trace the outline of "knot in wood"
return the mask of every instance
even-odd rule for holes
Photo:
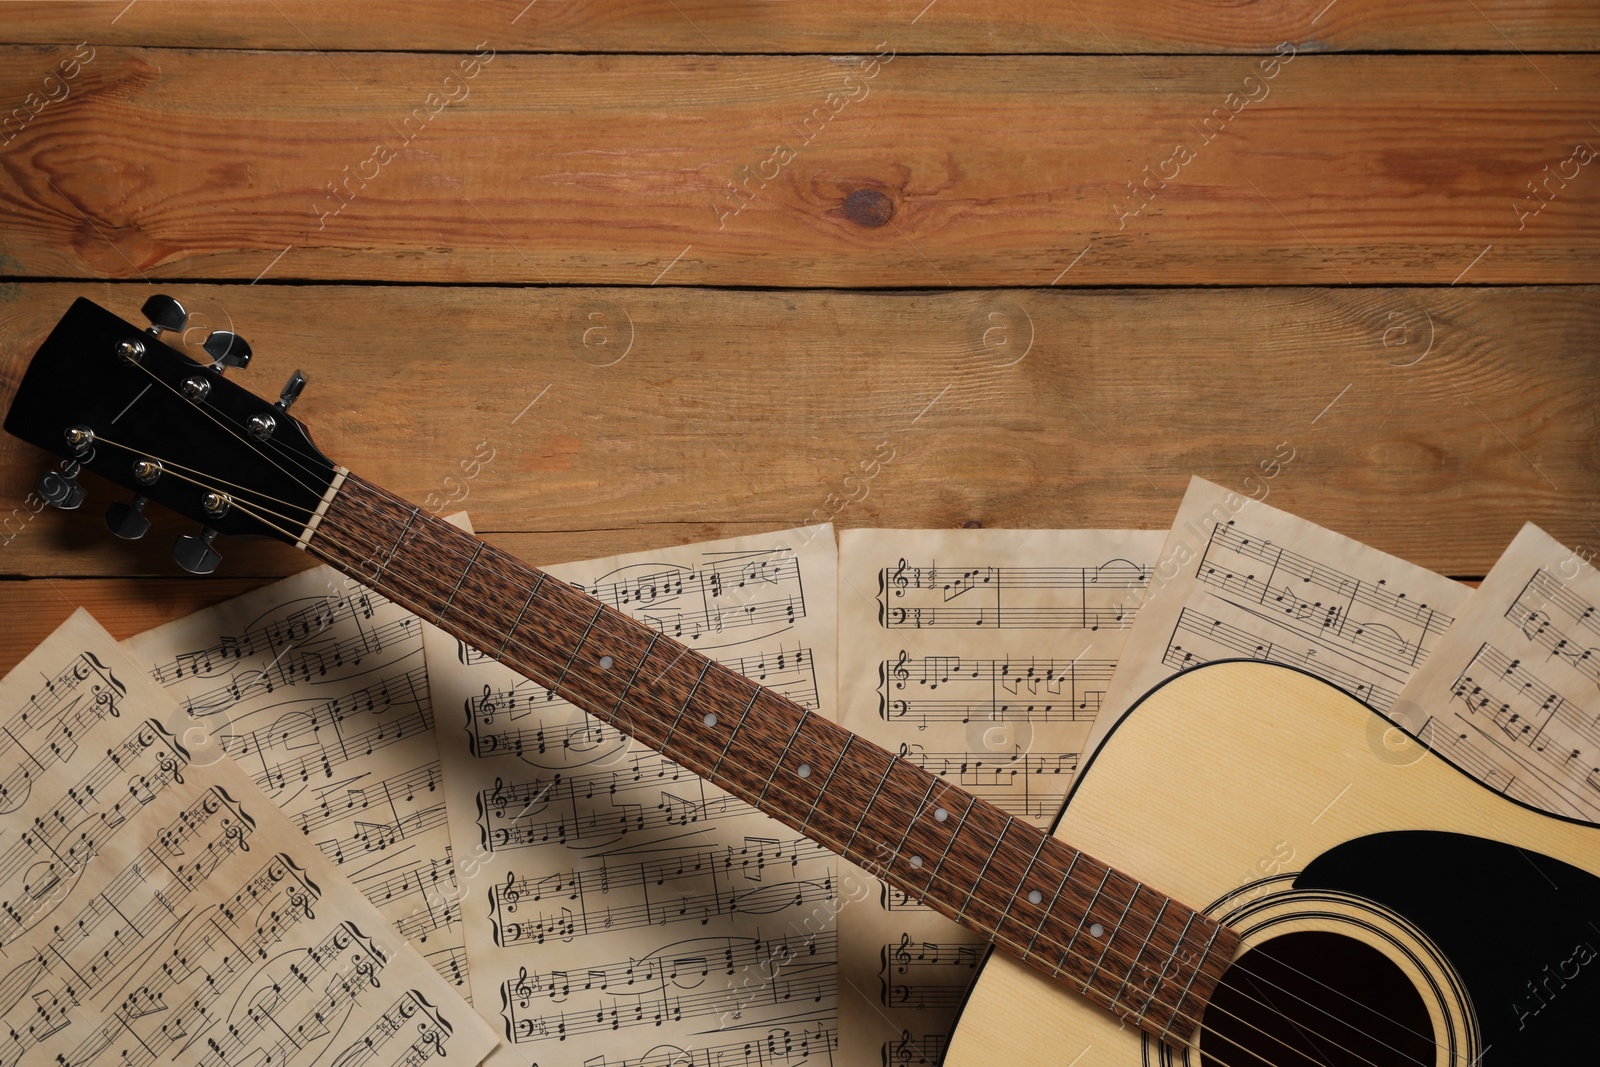
[[[843,212],[849,220],[863,227],[875,228],[883,225],[891,219],[894,213],[894,205],[892,199],[881,191],[870,189],[860,189],[849,194],[843,204]]]

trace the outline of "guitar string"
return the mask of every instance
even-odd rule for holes
[[[992,930],[986,925],[973,919],[973,925],[977,927],[982,932],[989,936],[993,940],[1003,944],[1011,945],[1013,949],[1020,952],[1025,950],[1012,939],[999,930]],[[1206,1027],[1202,1024],[1198,1020],[1180,1011],[1175,1013],[1177,1017],[1183,1019],[1188,1022],[1194,1023],[1198,1028],[1207,1032],[1216,1033],[1219,1039],[1229,1041],[1230,1044],[1239,1044],[1224,1034],[1218,1033],[1210,1027]],[[554,666],[554,661],[546,657],[542,657],[539,651],[536,647],[528,646],[525,641],[517,640],[514,643],[520,650],[531,654],[530,658],[536,661],[543,658],[547,666]],[[397,574],[389,576],[398,585],[404,584],[410,586],[417,591],[426,595],[431,591],[405,579],[401,576]],[[1245,999],[1253,1001],[1259,1006],[1271,1014],[1275,1014],[1282,1015],[1283,1013],[1269,1004],[1247,994],[1242,994]],[[327,542],[331,542],[337,547],[341,547],[349,550],[353,550],[353,546],[346,544],[341,545],[337,538],[330,536],[332,528],[330,526],[330,530],[321,532],[321,539]],[[1091,1000],[1095,1000],[1097,996],[1102,997],[1107,996],[1089,984],[1080,992]],[[836,824],[842,829],[847,825],[846,821],[834,816],[832,812],[825,809],[817,809],[832,822]],[[1063,961],[1074,956],[1081,962],[1089,962],[1089,956],[1084,953],[1073,953],[1069,944],[1068,949],[1063,955]],[[1255,1027],[1247,1020],[1234,1016],[1238,1021],[1251,1028],[1263,1033],[1263,1035],[1284,1045],[1284,1043],[1274,1035],[1260,1031],[1260,1027]],[[1356,1054],[1340,1046],[1338,1042],[1332,1038],[1325,1035],[1317,1035],[1320,1037],[1344,1051],[1349,1055],[1356,1056]],[[559,612],[565,613],[570,620],[577,622],[577,617],[558,605],[547,602],[550,607],[554,608]],[[1129,961],[1125,953],[1119,951],[1114,954],[1121,960],[1132,963],[1135,968],[1141,966],[1138,962],[1137,957]],[[1303,1058],[1310,1058],[1299,1050],[1285,1044],[1285,1048],[1292,1053]],[[1060,948],[1060,941],[1051,936],[1047,935],[1047,943]],[[1117,1002],[1117,997],[1114,996],[1109,998],[1105,1006],[1109,1007]],[[708,758],[711,754],[710,749],[704,749],[699,753],[704,758]],[[959,870],[962,865],[958,862],[949,865],[953,868]],[[369,506],[368,510],[376,514],[381,514],[378,510]],[[1254,1055],[1253,1051],[1241,1045],[1241,1049]],[[783,789],[780,785],[780,788],[785,795],[792,796],[787,789]],[[1231,1016],[1233,1013],[1225,1011],[1227,1009],[1218,1009],[1223,1011],[1223,1013]],[[1042,869],[1047,871],[1050,865],[1047,862]],[[1317,1008],[1317,1006],[1306,1001],[1309,1006]],[[1067,880],[1063,874],[1063,885]],[[556,686],[554,690],[559,691],[560,686]],[[1040,864],[1035,864],[1035,868],[1040,868]],[[1296,996],[1292,992],[1286,991],[1292,996]],[[1323,1012],[1332,1018],[1331,1013]],[[741,680],[748,682],[748,680],[741,677]],[[1103,960],[1105,953],[1099,958]],[[621,702],[626,703],[626,698]],[[1144,965],[1147,970],[1149,965]],[[1304,998],[1296,998],[1304,1001]],[[984,831],[987,837],[988,832]],[[1347,1022],[1343,1025],[1350,1025]],[[1356,1029],[1352,1025],[1351,1029]],[[892,754],[889,758],[893,759]],[[1344,1022],[1336,1019],[1335,1021]],[[689,747],[686,743],[685,747]],[[1357,1056],[1357,1058],[1365,1058]]]
[[[1113,950],[1108,953],[1103,951],[1099,957],[1092,961],[1089,953],[1071,951],[1072,947],[1070,941],[1062,958],[1063,965],[1070,958],[1076,958],[1078,961],[1091,964],[1091,978],[1108,955],[1112,958],[1120,960],[1131,965],[1131,969],[1136,971],[1142,969],[1148,973],[1152,970],[1148,964],[1141,964],[1137,954],[1130,959],[1127,954],[1119,950]],[[986,924],[974,919],[970,923],[993,940],[1005,945],[1009,945],[1020,954],[1027,953],[1031,954],[1031,950],[1018,945],[1015,940],[998,928],[991,928]],[[715,744],[702,746],[691,736],[682,740],[684,747],[695,751],[701,756],[703,761],[709,761],[713,755],[717,755],[720,760],[720,753]],[[546,601],[546,606],[555,610],[551,614],[562,615],[576,627],[580,629],[586,629],[587,619],[568,610],[562,605]],[[545,664],[550,667],[556,666],[557,661],[543,656],[537,646],[529,646],[526,642],[519,639],[514,642],[519,651],[531,653],[529,658],[536,662],[542,659]],[[1038,871],[1047,878],[1053,876],[1061,876],[1063,886],[1068,882],[1064,872],[1047,861],[1036,861],[1032,869]],[[838,825],[841,830],[850,826],[848,820],[841,819],[831,811],[818,808],[829,821]],[[1281,1011],[1255,997],[1251,996],[1247,993],[1241,993],[1244,999],[1255,1002],[1259,1006],[1270,1013],[1282,1015]],[[1004,834],[1004,826],[1000,835],[993,835],[986,829],[976,824],[968,824],[964,822],[963,828],[969,827],[974,830],[980,830],[984,836],[992,839],[998,847],[1000,837]],[[1295,997],[1310,1006],[1316,1008],[1335,1022],[1354,1030],[1356,1027],[1344,1020],[1341,1020],[1301,997]],[[1093,1000],[1096,994],[1104,998],[1105,994],[1093,987],[1092,982],[1080,991]],[[1326,1041],[1341,1048],[1347,1055],[1356,1056],[1352,1051],[1343,1048],[1336,1039],[1327,1035],[1318,1035]],[[406,584],[420,589],[425,594],[432,592],[423,587],[418,587],[398,574],[394,576],[397,584]],[[1043,944],[1061,948],[1061,942],[1052,935],[1046,935]],[[965,865],[958,860],[946,864],[953,872],[962,870]],[[1175,1011],[1175,1015],[1197,1025],[1200,1021],[1180,1011]],[[730,671],[729,676],[747,685],[757,688],[753,683]],[[1109,997],[1107,1002],[1108,1006],[1119,1002],[1121,990],[1118,995]],[[794,797],[792,793],[780,783],[779,789],[786,797]],[[629,702],[626,695],[618,702],[619,707]],[[1379,1019],[1385,1018],[1381,1013],[1370,1009]],[[335,538],[324,535],[328,541],[338,544]],[[1083,882],[1074,882],[1081,888],[1089,889]],[[885,756],[891,760],[895,758],[892,754],[886,752]],[[1282,990],[1290,996],[1296,996],[1292,991]],[[1234,1014],[1224,1009],[1219,1009],[1225,1014],[1230,1015]],[[971,874],[971,868],[967,866],[964,873]],[[1240,1019],[1240,1022],[1250,1026],[1248,1020]],[[1277,1040],[1273,1034],[1263,1035]],[[1060,972],[1060,964],[1056,969],[1058,977]],[[1298,1054],[1298,1051],[1290,1047],[1289,1050]],[[1423,1035],[1417,1035],[1426,1041],[1427,1037]],[[1226,1035],[1219,1035],[1222,1039],[1227,1040]],[[769,789],[769,795],[777,795]],[[1401,1025],[1387,1019],[1393,1025]],[[1158,981],[1163,979],[1157,974]],[[1270,984],[1270,980],[1262,979]],[[769,785],[774,783],[769,779]],[[1043,884],[1049,884],[1047,879]],[[1009,827],[1010,820],[1006,820]],[[1258,1030],[1260,1027],[1251,1027]],[[336,527],[330,527],[330,531]],[[559,691],[559,685],[555,689]],[[887,772],[883,777],[887,778]]]
[[[272,458],[267,456],[243,434],[233,427],[227,426],[223,419],[209,411],[205,411],[204,414],[214,422],[221,426],[249,448],[255,451],[265,460],[282,471],[291,478],[309,490],[315,492],[315,487],[308,485],[300,480],[293,472],[286,469],[283,465]],[[147,368],[144,368],[142,364],[136,364],[150,377],[155,381],[159,382],[167,389],[180,397],[183,401],[187,402],[193,407],[198,407],[198,404],[162,380]],[[259,514],[255,514],[253,517],[288,537],[295,540],[299,539],[298,535],[289,530],[284,529],[268,521]],[[1086,985],[1082,992],[1087,998],[1092,987],[1092,976],[1098,970],[1099,962],[1103,961],[1110,948],[1109,941],[1107,945],[1107,950],[1102,952],[1097,961],[1092,967],[1090,983]],[[990,932],[991,939],[1000,942],[1011,943],[1011,941],[997,930]],[[361,504],[370,512],[375,515],[381,515],[384,514],[374,507],[364,501],[357,501]],[[276,512],[272,509],[261,508],[287,521],[293,522],[294,520],[289,517]],[[1125,962],[1129,962],[1136,967],[1138,966],[1138,958],[1128,961],[1124,955],[1119,952],[1117,955]],[[235,504],[248,514],[253,514],[250,507],[235,501]],[[1205,1029],[1198,1019],[1193,1019],[1185,1017],[1185,1021],[1194,1023],[1199,1029]],[[1063,955],[1063,964],[1071,955],[1071,942]],[[1117,997],[1113,995],[1108,1003],[1108,1007],[1115,1004]],[[129,451],[138,451],[131,449],[128,445],[117,444],[116,447],[121,447]],[[1262,1004],[1261,1006],[1268,1009],[1269,1013],[1274,1010],[1268,1005]],[[1023,954],[1029,954],[1028,950],[1022,949],[1018,950]],[[1080,960],[1087,961],[1087,956],[1080,955]],[[425,593],[428,591],[419,587],[417,591]],[[529,651],[538,654],[536,649],[526,649]],[[1066,876],[1063,876],[1063,886],[1067,880]],[[1248,1021],[1241,1019],[1237,1021],[1244,1022],[1249,1025]],[[518,641],[519,647],[524,647],[522,642]],[[276,500],[280,503],[289,503],[281,500]],[[999,840],[997,837],[996,845],[998,848]],[[194,473],[200,474],[204,472],[195,471]],[[345,546],[345,547],[353,549],[353,546]],[[194,479],[184,479],[193,482]],[[982,928],[982,924],[975,924]],[[325,537],[324,540],[333,540]],[[1054,942],[1055,945],[1059,945],[1059,942]],[[622,702],[626,701],[625,695]],[[196,481],[195,484],[203,484]],[[1136,888],[1134,896],[1138,892]],[[1277,1014],[1283,1014],[1280,1012],[1274,1012]],[[192,470],[192,468],[183,468],[185,469]],[[1059,972],[1059,967],[1055,969]],[[1161,980],[1157,975],[1158,981]],[[278,499],[269,497],[269,499]],[[218,479],[219,482],[224,480]],[[113,443],[108,441],[108,444]]]
[[[1440,1048],[1444,1047],[1430,1035],[1418,1032],[1395,1020],[1390,1019],[1377,1010],[1322,982],[1314,976],[1305,974],[1292,966],[1283,965],[1290,971],[1310,982],[1320,986],[1329,993],[1349,1002],[1352,1006],[1370,1013],[1386,1023],[1432,1044]],[[1275,986],[1281,992],[1297,1000],[1341,1025],[1350,1025],[1344,1020],[1339,1018],[1332,1013],[1292,991],[1278,987],[1268,979],[1258,976],[1259,980]],[[581,628],[588,620],[579,617],[566,609],[547,600],[545,604],[564,614]],[[352,496],[347,502],[359,505],[370,513],[380,515],[384,514],[358,496]],[[519,650],[532,652],[536,659],[539,654],[537,648],[528,646],[524,641],[518,639],[514,642]],[[1118,951],[1114,957],[1138,966],[1140,961],[1137,955],[1130,961],[1124,953]],[[329,530],[320,533],[324,540],[338,542],[328,535],[332,532],[331,526]],[[429,590],[410,582],[406,583],[426,594]],[[1060,942],[1050,937],[1046,942],[1060,948]],[[995,939],[1005,940],[1004,936],[997,931],[992,933]],[[1084,962],[1088,962],[1088,955],[1078,954],[1077,958]],[[505,557],[510,563],[521,565],[514,557]],[[1078,887],[1086,890],[1090,887],[1080,882],[1074,882]],[[1042,870],[1049,870],[1048,864],[1041,868],[1037,863],[1035,867]],[[960,869],[960,863],[950,865],[956,869]],[[1062,962],[1064,963],[1070,954],[1064,954]],[[621,703],[627,703],[626,695]],[[1063,879],[1063,885],[1067,884],[1067,879]],[[554,661],[547,661],[553,667]],[[1272,1010],[1269,1005],[1261,1005]],[[1118,998],[1112,997],[1113,1003]],[[1058,974],[1060,968],[1056,968]],[[507,641],[508,646],[512,643]],[[706,755],[710,755],[709,750]]]
[[[977,927],[994,941],[1012,946],[1013,950],[1023,954],[1030,954],[1032,949],[1025,949],[999,930],[989,930],[985,924],[974,921],[973,925]],[[1092,966],[1091,975],[1091,979],[1080,992],[1088,999],[1094,1000],[1097,999],[1096,994],[1100,997],[1104,997],[1107,995],[1093,988],[1092,983],[1093,975],[1098,971],[1099,965],[1102,962],[1109,951],[1109,940],[1107,951],[1103,951]],[[271,522],[261,515],[255,513],[251,505],[241,504],[236,501],[236,503],[246,514],[250,514],[264,524],[293,539],[298,539],[292,531],[279,526],[275,523]],[[1288,1051],[1308,1059],[1309,1057],[1288,1045],[1283,1042],[1274,1035],[1268,1034],[1256,1027],[1247,1020],[1233,1016],[1236,1020],[1262,1033],[1266,1036],[1283,1044]],[[1217,1033],[1209,1027],[1205,1027],[1199,1019],[1189,1016],[1179,1011],[1175,1011],[1175,1015],[1187,1022],[1194,1024],[1197,1029],[1208,1032]],[[531,653],[534,659],[540,658],[540,654],[537,648],[527,646],[525,642],[518,640],[515,643],[520,650]],[[352,501],[361,505],[370,513],[376,515],[384,514],[376,508],[364,501],[357,499]],[[1130,961],[1125,954],[1120,952],[1114,954],[1123,962],[1131,963],[1134,968],[1139,967],[1138,958],[1136,957]],[[565,614],[572,620],[577,618],[564,608],[551,602],[547,602],[550,607],[556,608],[556,610]],[[832,815],[832,813],[824,810],[824,814],[832,821],[837,823],[842,829],[844,825],[844,821]],[[1273,1014],[1283,1014],[1271,1006],[1271,1005],[1257,1001],[1258,1005]],[[296,521],[288,516],[282,515],[270,509],[264,508],[259,509],[275,515],[287,521],[292,522]],[[1063,963],[1074,955],[1071,946],[1070,941],[1067,948],[1063,954]],[[106,441],[106,443],[126,450],[133,451],[129,446],[118,442]],[[1118,998],[1117,996],[1110,996],[1104,1006],[1109,1008],[1115,1005]],[[422,593],[426,595],[430,591],[425,588],[408,582],[417,592]],[[1047,937],[1047,943],[1055,947],[1060,947],[1060,941],[1052,937]],[[1263,1062],[1269,1062],[1251,1050],[1239,1044],[1241,1049],[1259,1058],[1263,1059]],[[1238,1044],[1226,1035],[1220,1033],[1216,1035],[1221,1039],[1227,1041],[1231,1044]],[[1080,962],[1089,962],[1088,954],[1078,953],[1077,957]],[[322,540],[335,542],[337,545],[337,538],[329,537],[325,531]],[[205,484],[194,479],[186,478],[183,480],[190,481],[205,488]],[[342,546],[350,550],[354,550],[355,547],[347,544]],[[1069,880],[1064,874],[1062,878],[1063,886]],[[553,666],[553,661],[546,659],[547,665]],[[1337,1046],[1338,1042],[1327,1039],[1333,1044]],[[961,866],[958,861],[958,863],[954,865],[959,870]],[[999,843],[999,837],[996,837],[996,847]],[[203,472],[195,471],[194,473],[203,475]],[[1232,1015],[1232,1012],[1224,1012],[1224,1014]],[[393,576],[398,583],[398,576]],[[184,467],[185,471],[193,469]],[[1158,982],[1162,979],[1157,975]],[[1001,836],[1003,837],[1004,830],[1002,829]],[[1059,975],[1059,965],[1056,969]],[[622,703],[626,702],[625,696]],[[1113,931],[1113,938],[1115,935],[1115,931]],[[894,758],[891,753],[890,758]],[[984,831],[986,836],[988,831]],[[935,879],[930,879],[930,883]],[[1355,1055],[1345,1050],[1349,1054]],[[785,794],[789,791],[784,790]],[[703,755],[709,755],[708,752]],[[1253,1000],[1256,998],[1247,998]],[[1049,865],[1046,865],[1047,870]]]
[[[169,474],[183,481],[214,492],[221,488],[233,489],[235,493],[228,493],[229,499],[237,505],[241,502],[236,492],[247,492],[260,499],[282,504],[289,508],[298,507],[294,503],[206,473],[166,459],[156,459],[161,465],[163,475]],[[119,448],[133,455],[149,459],[155,458],[145,451],[115,440],[96,435],[95,443]],[[260,511],[288,523],[297,523],[297,517],[265,506],[253,499],[250,503]],[[285,529],[274,524],[273,528],[283,533],[289,533]],[[306,508],[305,513],[308,520],[313,510]],[[214,483],[201,479],[213,479]]]
[[[201,407],[201,402],[189,397],[162,379],[142,363],[142,360],[134,363],[143,373],[153,381],[159,383],[170,392],[179,398],[181,402],[186,402],[190,406],[201,410],[209,419],[225,429],[248,448],[255,452],[270,464],[278,469],[287,475],[294,481],[309,491],[320,496],[315,486],[309,485],[303,481],[293,472],[276,459],[265,454],[257,443],[251,441],[249,437],[244,433],[239,432],[239,428],[233,427],[227,425],[227,417],[220,414],[220,412],[215,412]],[[272,438],[268,438],[265,443],[271,445],[276,452],[282,453],[286,452],[291,457],[300,465],[311,473],[321,476],[322,471],[311,468],[294,450],[285,450],[282,443]],[[1091,978],[1082,992],[1087,996],[1092,985],[1093,975],[1098,971],[1100,962],[1103,962],[1110,949],[1110,942],[1108,939],[1106,951],[1104,949],[1091,969]],[[269,522],[259,514],[255,514],[253,517],[283,534],[295,540],[299,540],[299,537],[293,534],[292,531],[277,527],[276,524]],[[254,505],[262,510],[273,514],[287,522],[294,522],[295,520],[272,509],[266,508],[261,505]],[[257,495],[291,507],[294,506],[290,502],[258,492]],[[364,501],[359,501],[370,512],[375,515],[383,514],[376,508],[368,504]],[[992,934],[993,939],[997,941],[1009,941],[1002,935],[999,930],[994,930]],[[1125,962],[1130,962],[1134,967],[1138,967],[1138,956],[1135,956],[1132,961],[1127,961],[1125,956],[1119,952],[1118,956],[1122,958]],[[519,648],[524,648],[528,651],[533,652],[535,656],[539,655],[537,649],[527,648],[522,641],[517,641]],[[1067,950],[1063,954],[1062,962],[1065,963],[1066,959],[1071,955],[1071,942],[1069,942]],[[1004,828],[1003,826],[1001,832],[995,840],[996,849],[1004,835]],[[252,514],[251,507],[244,505],[238,505],[247,514]],[[1110,1004],[1114,1005],[1121,993],[1120,989],[1118,995],[1110,997]],[[225,484],[234,485],[235,488],[243,488],[236,485],[223,479],[218,478],[217,481]],[[116,447],[121,447],[129,452],[136,451],[126,445],[116,444]],[[189,481],[194,484],[203,486],[203,483],[199,482],[192,478],[184,478],[184,480]],[[183,469],[195,474],[199,474],[203,475],[203,472],[196,471],[191,468],[184,467]],[[620,708],[627,700],[627,693],[619,702],[618,707]],[[1062,884],[1064,887],[1068,880],[1068,875],[1063,875],[1062,880]],[[1136,887],[1132,896],[1130,896],[1130,906],[1133,897],[1137,895],[1138,887],[1136,883]],[[203,369],[204,365],[197,362],[195,366],[198,369]],[[1184,1020],[1193,1022],[1198,1026],[1200,1025],[1198,1020],[1190,1019]],[[937,876],[937,869],[934,876],[930,878],[930,885]],[[419,588],[418,591],[426,594],[427,590]],[[217,486],[209,486],[214,492]],[[1271,1010],[1269,1005],[1260,1005]],[[1035,862],[1032,866],[1037,866],[1037,856]],[[1157,975],[1158,984],[1161,979],[1159,975]],[[891,754],[889,754],[892,761],[895,757]],[[963,819],[963,827],[965,824],[965,816]],[[1078,935],[1074,934],[1074,942]],[[1087,960],[1087,956],[1083,956],[1082,959]],[[1055,969],[1059,974],[1059,966]],[[565,611],[564,607],[557,610]],[[769,788],[771,784],[770,779],[768,784]],[[1095,895],[1098,899],[1098,890]],[[814,814],[815,805],[813,805],[813,812]],[[811,817],[808,813],[807,820]],[[1118,927],[1120,930],[1120,919]],[[1081,933],[1081,922],[1079,931]],[[325,537],[324,540],[331,540]],[[1113,932],[1113,939],[1116,933]],[[1181,1006],[1181,999],[1178,1005]],[[1028,950],[1024,950],[1025,955]],[[213,364],[213,370],[216,364]],[[1126,988],[1126,982],[1123,987]],[[107,443],[115,444],[108,441]],[[979,925],[981,929],[981,924],[974,924]],[[1059,889],[1057,894],[1059,897]],[[236,505],[239,503],[235,501]]]
[[[281,443],[271,436],[264,441],[255,438],[240,424],[230,425],[228,417],[213,408],[203,400],[195,400],[157,375],[139,360],[132,364],[153,381],[169,391],[183,403],[196,410],[221,427],[264,460],[284,473],[319,500],[324,490],[304,481],[275,458],[264,453],[260,446],[267,443],[281,452],[285,450]],[[310,465],[291,449],[287,452],[310,474],[321,477],[323,473]],[[205,371],[204,365],[196,363],[196,368]],[[285,410],[284,417],[290,418]]]

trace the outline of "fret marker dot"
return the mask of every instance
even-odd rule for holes
[[[804,778],[808,778],[811,773],[811,765],[808,763],[800,763],[796,770],[799,777]]]
[[[711,727],[716,726],[718,720],[716,714],[713,712],[705,715],[703,720],[706,726]]]
[[[923,858],[919,855],[912,855],[908,861],[912,869],[920,869],[923,864]]]
[[[939,822],[945,822],[949,815],[949,813],[944,807],[938,807],[934,810],[933,815],[934,819]]]
[[[1031,891],[1027,894],[1027,898],[1030,904],[1037,905],[1042,903],[1042,892],[1036,889]]]
[[[598,662],[601,669],[609,669],[613,666],[614,662],[613,658],[608,655],[603,655]]]
[[[1095,923],[1090,926],[1089,931],[1091,937],[1098,939],[1104,934],[1104,927],[1099,923]]]

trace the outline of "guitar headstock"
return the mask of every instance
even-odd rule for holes
[[[132,502],[111,504],[105,518],[112,532],[129,539],[141,536],[150,527],[142,509],[153,500],[203,524],[199,535],[179,537],[173,557],[188,570],[208,574],[221,558],[210,543],[217,533],[265,535],[294,545],[300,538],[335,481],[337,467],[314,446],[301,424],[286,412],[306,382],[297,370],[277,402],[263,400],[224,376],[227,367],[243,367],[250,359],[250,347],[234,333],[216,331],[204,344],[212,362],[200,362],[158,339],[163,330],[181,331],[187,316],[176,300],[157,295],[143,306],[152,326],[141,329],[86,299],[76,300],[32,359],[4,422],[6,431],[64,459],[40,479],[37,492],[49,503],[68,509],[80,507],[86,492],[74,479],[85,468],[133,491]]]

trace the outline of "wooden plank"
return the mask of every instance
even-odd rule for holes
[[[503,51],[565,52],[584,51],[727,53],[859,52],[887,40],[903,53],[1094,53],[1268,51],[1280,41],[1304,42],[1306,50],[1388,50],[1580,51],[1600,46],[1600,12],[1586,0],[1479,0],[1469,12],[1443,0],[1298,0],[1264,5],[1198,0],[1149,5],[1090,0],[1065,5],[1035,0],[897,0],[868,4],[802,2],[729,4],[720,0],[501,0],[495,3],[452,4],[299,0],[236,0],[226,5],[129,4],[127,0],[83,2],[40,1],[7,4],[6,42],[271,49],[466,51],[487,40]]]
[[[313,53],[172,51],[99,47],[64,100],[44,107],[5,147],[6,274],[49,277],[300,279],[775,286],[936,286],[1589,283],[1600,277],[1600,181],[1591,172],[1600,102],[1600,56],[1373,56],[1073,58],[1045,57],[699,57],[498,55],[462,81],[453,55],[344,54],[336,70]],[[9,48],[0,53],[0,100],[24,100],[61,59],[60,49]]]
[[[245,592],[264,583],[259,579],[164,579],[136,581],[121,578],[97,579],[41,579],[5,583],[6,625],[0,629],[0,676],[4,675],[81,606],[88,609],[118,640]]]
[[[1600,470],[1594,463],[1594,412],[1600,409],[1600,309],[1594,288],[914,292],[879,293],[372,287],[177,286],[172,291],[196,312],[196,340],[213,324],[231,323],[256,346],[248,384],[269,397],[296,366],[312,379],[296,410],[330,456],[403,495],[443,512],[464,508],[489,539],[540,563],[833,519],[840,526],[1167,527],[1191,473],[1203,475],[1449,575],[1483,575],[1525,519],[1570,544],[1600,545]],[[100,527],[99,510],[122,493],[95,479],[83,510],[28,518],[26,496],[45,458],[30,446],[0,435],[0,514],[22,524],[0,553],[0,571],[13,576],[171,575],[170,538],[192,524],[169,516],[141,543],[114,542]],[[0,397],[72,297],[84,294],[133,318],[147,286],[27,283],[0,304]],[[287,546],[225,540],[223,575],[283,575],[304,564]]]

